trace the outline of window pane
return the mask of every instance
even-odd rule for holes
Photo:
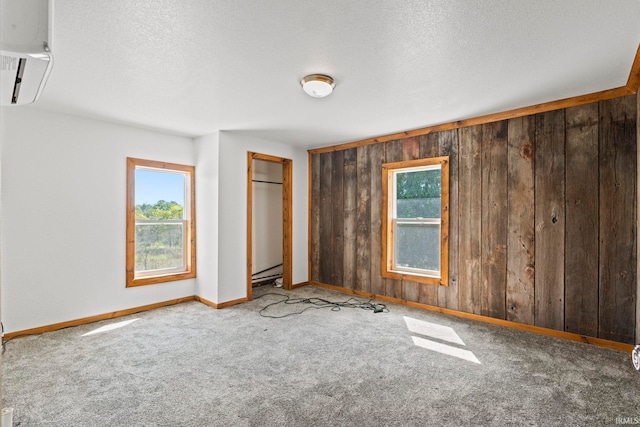
[[[397,218],[440,218],[441,214],[441,169],[426,170],[409,172],[397,172],[396,175]]]
[[[195,168],[193,166],[127,157],[127,216],[126,239],[126,287],[139,286],[192,278],[196,277],[196,249],[194,197]]]
[[[437,224],[397,224],[396,231],[396,268],[412,268],[436,271],[440,271],[440,261],[439,257],[440,249],[440,226]]]
[[[142,219],[158,220],[159,219],[183,219],[185,214],[184,210],[185,200],[185,175],[178,172],[171,172],[143,169],[136,169],[135,174],[136,183],[135,188],[135,211],[137,220]]]
[[[176,224],[154,224],[136,223],[136,230],[135,255],[135,272],[150,270],[184,268],[183,248],[184,240],[184,228],[182,223]]]

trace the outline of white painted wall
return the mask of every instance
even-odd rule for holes
[[[246,297],[246,182],[247,152],[252,151],[287,158],[293,160],[293,283],[307,281],[308,160],[306,151],[276,142],[231,132],[219,132],[193,140],[185,138],[25,107],[1,109],[0,158],[2,212],[0,224],[2,263],[0,272],[2,317],[7,333],[194,295],[219,303]],[[126,156],[196,165],[197,279],[131,288],[125,288]]]
[[[233,132],[221,131],[219,135],[219,220],[218,241],[219,247],[218,302],[224,302],[246,297],[246,273],[247,251],[246,245],[247,191],[247,152],[251,151],[291,159],[293,167],[293,191],[292,195],[293,205],[293,284],[307,281],[308,255],[308,158],[305,150],[280,143]]]
[[[2,319],[8,332],[17,331],[193,295],[196,290],[195,279],[131,288],[125,288],[125,256],[126,156],[194,165],[195,147],[191,139],[23,107],[2,109],[1,154],[2,192],[1,249]]]
[[[2,308],[2,300],[1,296],[2,280],[1,281],[3,267],[2,264],[2,249],[0,244],[0,321],[3,320],[1,306]],[[4,353],[0,348],[0,401],[4,395],[3,394],[2,379],[3,353]],[[0,196],[2,191],[2,152],[1,148],[2,134],[0,133]],[[2,198],[0,197],[0,240],[1,242],[2,235],[1,231],[2,227]],[[6,126],[2,115],[0,110],[0,131]],[[0,406],[4,406],[1,403]]]
[[[282,201],[283,189],[282,185],[272,184],[274,182],[282,182],[283,167],[281,163],[270,162],[261,160],[254,160],[252,170],[254,180],[266,182],[253,182],[252,189],[253,206],[252,213],[252,273],[256,273],[283,263],[283,234]],[[259,278],[282,273],[282,267],[278,267],[255,276]]]
[[[195,139],[196,163],[196,223],[197,245],[197,269],[196,294],[201,297],[211,302],[218,302],[218,200],[219,170],[218,166],[219,158],[219,135],[218,132]]]

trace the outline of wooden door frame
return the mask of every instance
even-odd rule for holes
[[[638,231],[640,228],[640,150],[637,150],[636,165],[636,217],[636,249],[637,253],[636,266],[636,326],[635,343],[640,345],[640,238],[638,235]],[[640,91],[636,87],[637,119],[637,135],[636,144],[640,143]],[[640,70],[640,45],[634,64],[634,68]],[[629,80],[631,81],[631,76]]]
[[[282,164],[282,204],[283,234],[282,238],[283,250],[283,288],[286,290],[292,290],[292,160],[274,156],[252,152],[248,152],[247,179],[247,300],[252,300],[252,276],[253,218],[253,160],[260,160],[270,162]]]

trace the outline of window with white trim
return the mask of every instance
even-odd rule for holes
[[[195,256],[194,167],[140,159],[127,158],[127,169],[128,192],[127,199],[127,252],[126,269],[127,286],[136,286],[191,278],[195,277]]]
[[[448,170],[449,158],[447,156],[383,164],[383,237],[382,275],[386,277],[414,281],[422,283],[448,285]]]

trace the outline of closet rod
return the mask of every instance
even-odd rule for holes
[[[252,276],[255,276],[263,273],[277,268],[284,265],[281,262],[280,264],[267,268],[258,272],[252,274]]]
[[[275,184],[282,185],[282,182],[265,181],[261,180],[252,180],[253,182],[266,183],[271,184]]]

